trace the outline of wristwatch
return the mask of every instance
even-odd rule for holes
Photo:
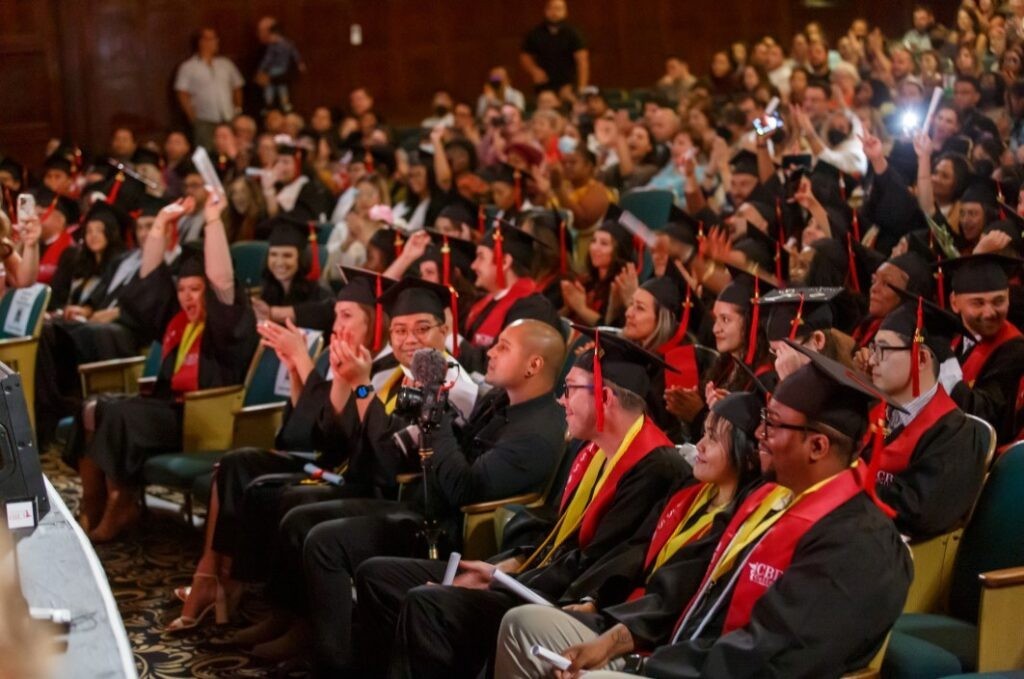
[[[632,653],[625,656],[625,664],[622,669],[623,673],[639,675],[643,673],[646,667],[648,656],[643,655],[636,653]]]
[[[372,384],[367,384],[363,385],[360,385],[355,388],[354,391],[356,395],[359,399],[365,398],[374,392],[374,388]]]

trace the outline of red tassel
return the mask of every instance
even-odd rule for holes
[[[483,205],[478,206],[477,223],[477,227],[478,231],[482,236],[485,232],[485,210]]]
[[[394,243],[395,254],[396,258],[401,256],[404,245],[404,239],[403,239],[400,231],[395,230]]]
[[[364,153],[364,165],[368,174],[372,174],[375,170],[373,157],[368,148]]]
[[[780,283],[784,280],[782,269],[782,254],[781,256],[782,247],[780,243],[776,242],[776,249],[774,258],[775,268],[775,273],[776,277]]]
[[[44,222],[51,216],[56,209],[58,198],[56,195],[53,200],[46,208],[40,217],[39,222]]]
[[[109,205],[113,205],[116,201],[122,186],[125,180],[125,176],[123,172],[118,172],[114,179],[114,182],[109,195],[107,197],[105,202]]]
[[[874,409],[871,416],[870,430],[873,434],[872,453],[866,477],[863,483],[863,489],[876,505],[881,510],[890,518],[895,518],[896,512],[878,497],[875,489],[877,477],[881,464],[882,455],[884,447],[885,425],[884,413],[886,405],[883,401]]]
[[[450,248],[447,235],[444,235],[441,249],[442,257],[442,284],[446,286],[450,286]]]
[[[636,265],[638,272],[642,272],[644,267],[644,254],[645,244],[642,239],[634,235],[634,248],[637,253],[637,258]]]
[[[375,296],[375,308],[374,329],[373,350],[376,354],[382,347],[383,311],[381,300],[382,292],[382,279],[379,272],[376,277]]]
[[[676,331],[673,336],[659,351],[667,352],[670,349],[680,345],[683,341],[688,330],[690,319],[692,303],[692,293],[689,284],[687,284],[686,296],[682,306],[682,317]]]
[[[564,219],[559,222],[559,244],[560,266],[560,273],[564,276],[568,273],[567,252],[567,245],[566,241],[567,237],[565,220]]]
[[[853,235],[854,239],[858,242],[861,242],[861,235],[859,221],[857,211],[855,208],[852,212],[852,220],[851,220]]]
[[[788,339],[792,341],[796,339],[798,329],[803,323],[802,314],[804,306],[805,296],[801,291],[797,312],[794,318],[791,322],[791,326]]]
[[[752,367],[755,358],[759,325],[760,313],[759,284],[759,279],[754,275],[754,296],[752,300],[752,308],[751,323],[749,331],[747,354],[746,353],[745,362]]]
[[[453,286],[448,286],[451,297],[452,325],[452,356],[458,360],[459,354],[459,327],[458,294]]]
[[[317,281],[321,275],[321,271],[318,240],[317,239],[316,222],[311,221],[309,224],[309,246],[311,257],[311,265],[306,277],[308,281]]]
[[[514,175],[514,203],[517,211],[521,208],[522,202],[522,182],[521,173],[519,170],[515,170]]]
[[[851,287],[855,292],[860,293],[861,289],[856,267],[856,259],[853,247],[852,235],[847,233],[848,275]]]
[[[916,325],[911,348],[911,358],[912,364],[911,368],[912,390],[913,397],[916,398],[920,395],[920,370],[919,366],[920,346],[923,342],[923,337],[921,333],[923,324],[923,297],[918,297],[918,302],[916,316]]]
[[[594,388],[596,427],[598,432],[604,432],[604,407],[603,380],[601,363],[599,331],[595,329],[594,360],[593,374],[594,376]]]
[[[296,177],[302,174],[302,155],[300,151],[296,151],[293,155],[294,166]]]
[[[946,299],[944,285],[944,273],[941,265],[937,267],[935,275],[938,299],[938,304],[941,309],[945,310],[946,306]]]
[[[506,286],[505,276],[503,262],[504,264],[503,238],[500,225],[496,219],[494,229],[494,243],[493,250],[494,262],[496,269],[496,285],[498,290],[504,290]]]

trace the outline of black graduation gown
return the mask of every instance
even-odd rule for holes
[[[950,395],[963,411],[981,418],[993,425],[1000,445],[1011,442],[1024,424],[1020,420],[1015,408],[1024,364],[1024,338],[1017,337],[1004,343],[990,355],[972,387],[962,381],[955,386]],[[965,362],[977,344],[961,357],[961,365]]]
[[[862,231],[866,230],[865,224],[878,226],[879,232],[874,248],[886,256],[901,237],[913,231],[928,228],[922,212],[916,200],[909,190],[902,176],[891,165],[883,174],[873,174],[862,209],[863,216],[860,220]]]
[[[327,301],[331,302],[329,307],[333,323],[333,294],[327,289],[316,282],[303,279],[294,281],[287,293],[279,282],[271,276],[265,274],[260,293],[260,299],[271,306],[293,306],[306,303],[315,303]]]
[[[476,677],[492,656],[500,622],[505,612],[522,602],[518,597],[503,589],[479,590],[419,586],[408,591],[404,598],[393,596],[391,601],[402,605],[395,632],[392,675],[404,677]],[[558,547],[547,565],[531,569],[517,576],[519,581],[551,600],[558,600],[572,583],[610,551],[638,534],[653,506],[661,501],[673,487],[691,474],[690,468],[674,448],[656,448],[619,479],[615,494],[601,519],[593,537],[585,547],[580,547],[575,534]],[[385,564],[384,577],[394,584],[378,581],[377,586],[384,589],[414,585],[402,573],[395,579]],[[417,574],[423,565],[413,560],[405,570]],[[394,615],[393,611],[377,610],[372,613],[387,618]]]
[[[67,304],[71,289],[75,266],[75,260],[80,246],[70,245],[60,254],[54,275],[50,281],[51,297],[48,306],[48,311],[55,311]],[[44,253],[42,248],[39,255],[41,259]]]
[[[978,428],[973,425],[960,410],[954,410],[943,416],[916,441],[908,467],[901,472],[879,479],[876,485],[877,495],[898,513],[894,520],[901,533],[915,540],[921,540],[949,531],[966,516],[978,494],[984,477],[986,444]],[[891,441],[903,431],[903,427],[890,433],[887,442]]]
[[[900,613],[911,581],[912,567],[909,553],[893,523],[861,492],[819,520],[799,540],[789,566],[754,605],[747,626],[721,635],[728,607],[722,604],[696,640],[688,640],[713,602],[717,600],[729,579],[722,576],[680,635],[687,640],[657,648],[646,663],[645,676],[676,679],[701,677],[709,679],[775,676],[819,678],[834,677],[867,666]]]
[[[96,403],[96,433],[86,452],[109,477],[122,484],[137,481],[145,460],[154,455],[181,450],[183,406],[176,402],[170,386],[176,352],[170,351],[161,365],[153,395],[101,396]],[[199,387],[203,389],[242,383],[258,342],[253,311],[241,286],[235,285],[235,298],[231,304],[223,304],[210,286],[205,297],[207,314],[200,350],[198,375]],[[121,297],[122,313],[131,317],[152,338],[161,337],[167,324],[179,310],[175,284],[168,267],[162,263],[154,272],[132,285]],[[70,456],[76,460],[83,450],[85,439],[78,419],[68,447]]]

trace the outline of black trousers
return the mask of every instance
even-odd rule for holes
[[[420,532],[423,517],[403,503],[377,499],[341,499],[297,507],[289,511],[281,522],[279,560],[267,591],[276,603],[300,612],[304,609],[314,628],[318,667],[326,673],[350,671],[354,665],[352,633],[353,611],[352,585],[355,571],[364,562],[378,555],[407,556],[426,552]]]
[[[160,454],[182,451],[183,410],[181,405],[168,398],[144,396],[100,395],[96,405],[96,429],[93,440],[85,452],[103,471],[107,477],[123,484],[141,483],[143,466],[148,458]],[[79,445],[84,439],[79,415],[75,420],[78,431],[72,435],[71,441]]]
[[[415,559],[378,558],[367,562],[358,570],[357,583],[360,606],[359,618],[367,645],[367,656],[385,662],[390,659],[389,675],[393,677],[439,678],[450,679],[458,678],[475,679],[491,662],[502,617],[507,611],[523,602],[510,592],[496,590],[477,590],[426,584],[427,581],[439,582],[446,563]],[[393,634],[393,644],[387,645]]]

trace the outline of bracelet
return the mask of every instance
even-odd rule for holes
[[[221,218],[216,218],[205,223],[208,225],[220,223],[223,224],[223,222]]]

